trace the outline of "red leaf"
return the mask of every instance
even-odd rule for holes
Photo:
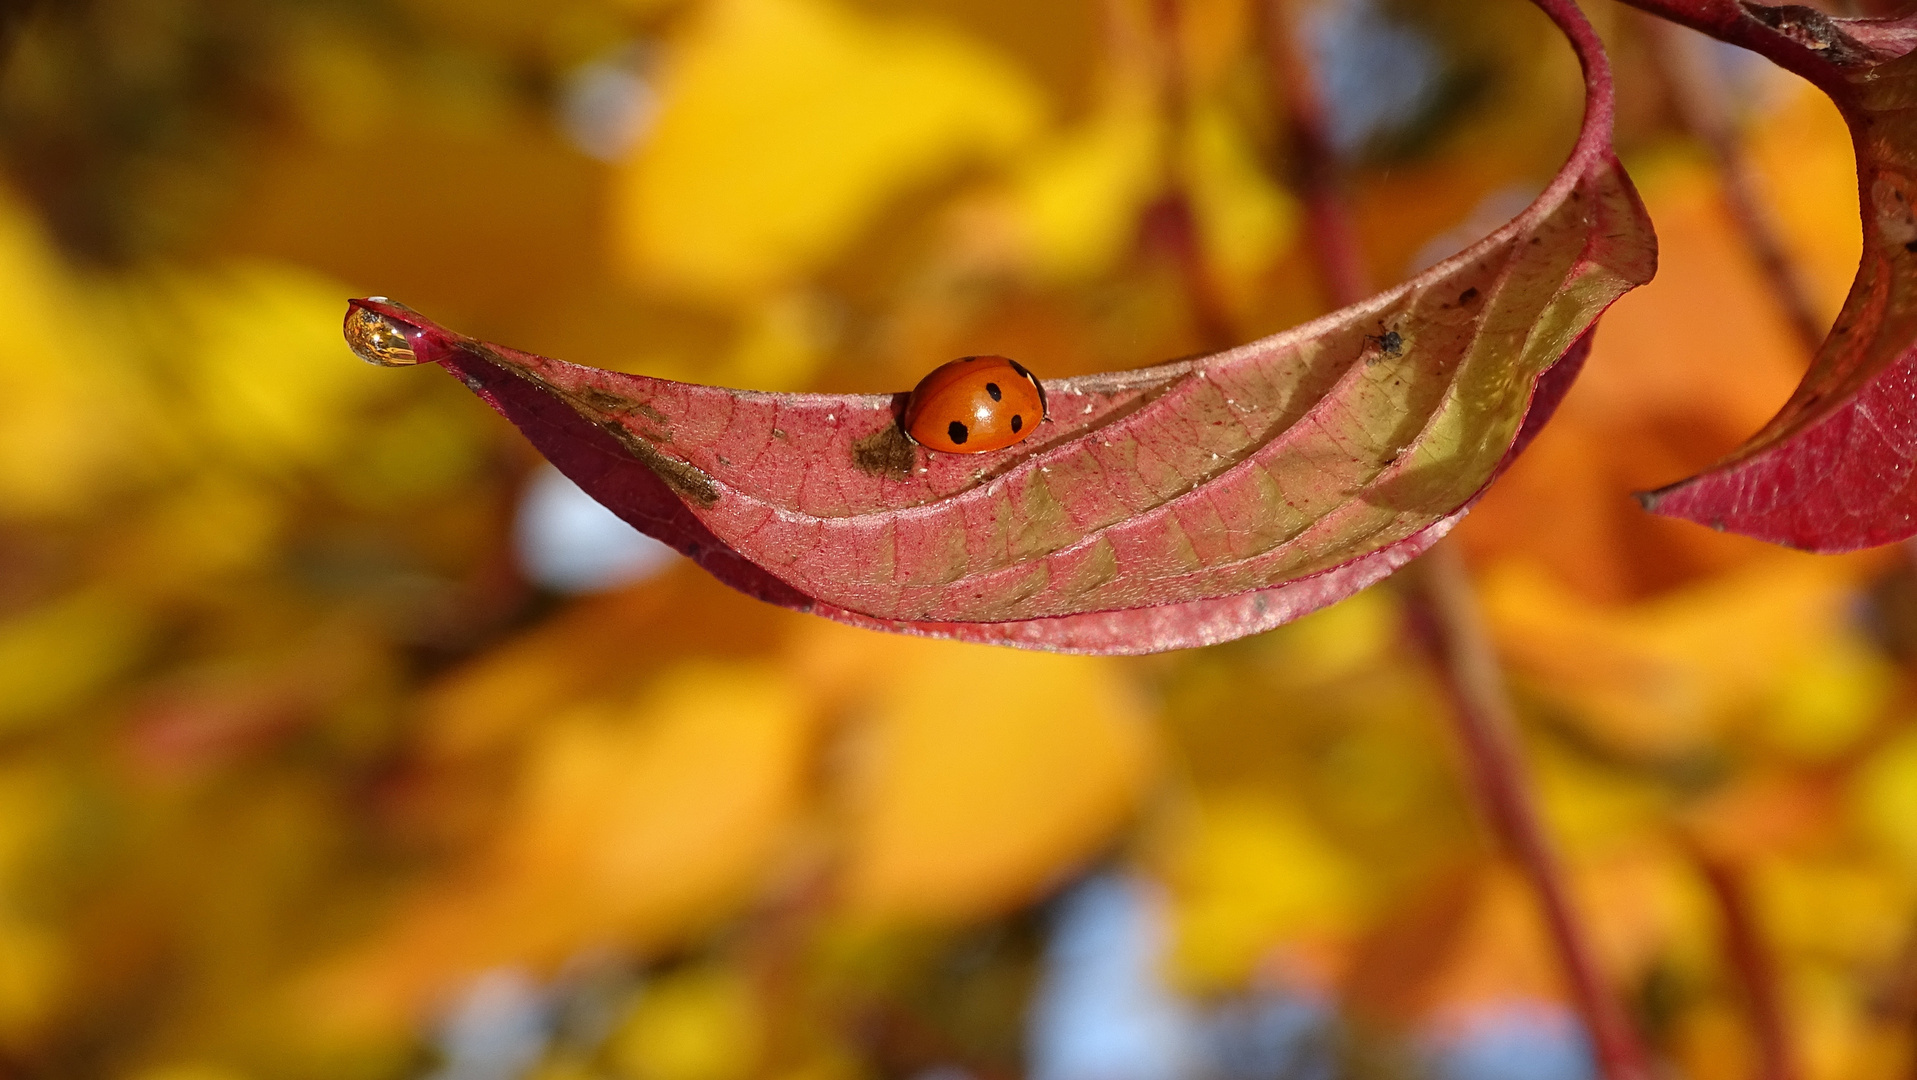
[[[686,552],[727,583],[768,601],[873,628],[1058,650],[1138,653],[1217,642],[1266,629],[1341,598],[1388,574],[1443,535],[1548,414],[1574,374],[1598,314],[1654,271],[1654,238],[1639,201],[1610,150],[1611,84],[1599,43],[1570,0],[1536,0],[1570,36],[1586,68],[1588,108],[1584,130],[1564,170],[1528,210],[1487,239],[1408,283],[1303,326],[1220,354],[1129,372],[1046,382],[1052,418],[1022,444],[981,455],[938,455],[904,440],[897,423],[904,396],[773,394],[694,385],[585,368],[471,340],[380,299],[353,302],[347,334],[370,360],[403,339],[416,360],[441,363],[522,430],[561,470],[630,523]]]
[[[1766,426],[1727,459],[1693,477],[1639,497],[1648,510],[1806,550],[1832,552],[1896,542],[1917,535],[1917,484],[1912,481],[1917,458],[1917,235],[1917,56],[1917,17],[1889,20],[1836,20],[1805,7],[1769,7],[1726,0],[1627,0],[1647,10],[1761,53],[1812,82],[1831,96],[1849,125],[1857,155],[1863,218],[1863,259],[1845,305],[1795,394]]]

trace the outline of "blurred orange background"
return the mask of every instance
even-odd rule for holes
[[[387,294],[472,335],[574,361],[703,382],[777,389],[899,390],[952,356],[1003,352],[1050,376],[1138,366],[1208,346],[1176,259],[1146,222],[1170,193],[1186,201],[1233,336],[1247,341],[1325,310],[1263,29],[1269,16],[1315,66],[1372,277],[1388,284],[1466,245],[1526,204],[1569,149],[1582,104],[1571,50],[1523,0],[554,0],[52,0],[11,15],[0,85],[0,281],[15,313],[0,365],[0,1076],[207,1080],[291,1077],[507,1080],[1414,1078],[1569,1080],[1594,1075],[1530,892],[1473,807],[1436,678],[1405,633],[1403,591],[1391,581],[1282,630],[1225,646],[1137,659],[1065,657],[881,636],[755,604],[607,519],[453,379],[358,364],[338,333],[347,296]],[[1808,359],[1726,207],[1717,162],[1682,122],[1640,17],[1610,0],[1585,0],[1620,74],[1619,147],[1659,227],[1661,274],[1616,306],[1559,417],[1459,530],[1524,722],[1525,747],[1606,969],[1672,1077],[1755,1076],[1754,1029],[1707,866],[1738,880],[1772,959],[1796,1065],[1809,1080],[1911,1076],[1917,992],[1917,581],[1904,551],[1814,558],[1643,515],[1629,496],[1708,466],[1782,403]],[[1725,48],[1697,47],[1728,99],[1762,206],[1827,320],[1857,261],[1856,185],[1842,122],[1807,85]]]

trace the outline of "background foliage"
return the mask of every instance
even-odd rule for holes
[[[1576,1077],[1590,1073],[1531,899],[1469,805],[1439,695],[1389,583],[1292,626],[1235,645],[1133,660],[1058,657],[879,636],[757,605],[594,519],[509,429],[446,378],[358,365],[338,337],[345,296],[387,293],[477,336],[600,366],[772,389],[897,390],[951,356],[1001,351],[1053,376],[1140,365],[1206,346],[1163,224],[1166,191],[1184,189],[1233,334],[1249,340],[1325,308],[1291,178],[1296,167],[1249,1],[765,0],[72,0],[17,15],[0,82],[0,281],[16,312],[0,360],[0,1070],[9,1075],[195,1080],[259,1077],[739,1078]],[[1677,1076],[1743,1078],[1754,1060],[1747,994],[1726,954],[1726,914],[1750,914],[1766,940],[1804,1077],[1908,1076],[1917,1003],[1917,581],[1903,551],[1816,559],[1641,514],[1628,496],[1707,466],[1784,401],[1807,359],[1724,204],[1714,161],[1684,127],[1635,14],[1590,0],[1620,70],[1620,149],[1660,229],[1661,275],[1619,303],[1556,421],[1459,530],[1526,719],[1527,747],[1609,970]],[[1391,281],[1458,249],[1523,206],[1569,147],[1581,99],[1570,50],[1521,0],[1325,0],[1288,9],[1300,53],[1316,63],[1374,277]],[[1766,208],[1827,317],[1857,261],[1856,181],[1835,110],[1790,76],[1713,47]]]

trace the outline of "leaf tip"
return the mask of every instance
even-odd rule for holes
[[[394,367],[414,366],[422,362],[413,342],[420,329],[403,318],[395,317],[395,313],[410,310],[383,297],[375,296],[349,300],[343,330],[347,344],[360,359],[377,366]]]
[[[346,342],[355,354],[368,363],[388,367],[404,367],[441,361],[465,340],[405,305],[382,296],[349,299],[343,329]]]

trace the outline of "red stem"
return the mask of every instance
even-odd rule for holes
[[[1536,891],[1576,1006],[1587,1026],[1602,1075],[1608,1080],[1649,1080],[1647,1057],[1621,1007],[1600,972],[1592,944],[1574,906],[1560,861],[1545,831],[1516,741],[1516,722],[1497,661],[1475,603],[1461,558],[1451,543],[1441,542],[1412,568],[1426,630],[1425,637],[1451,700],[1453,719],[1465,749],[1478,799],[1496,834],[1524,868]]]
[[[1574,998],[1606,1080],[1649,1080],[1646,1058],[1624,1013],[1602,978],[1588,936],[1574,910],[1558,859],[1545,833],[1515,741],[1515,723],[1492,646],[1479,617],[1462,561],[1451,542],[1441,541],[1412,568],[1421,588],[1428,642],[1453,703],[1453,716],[1470,765],[1480,802],[1495,831],[1525,869],[1535,889]],[[1260,8],[1271,91],[1288,117],[1295,160],[1294,183],[1307,206],[1311,240],[1328,296],[1340,307],[1367,295],[1366,273],[1336,159],[1326,139],[1321,100],[1308,69],[1293,45],[1286,0],[1267,0]]]
[[[1176,143],[1168,146],[1165,192],[1145,208],[1141,222],[1141,237],[1146,245],[1168,251],[1179,272],[1196,331],[1207,350],[1218,350],[1238,343],[1233,322],[1223,289],[1204,252],[1183,169],[1175,154]],[[1154,0],[1152,7],[1160,58],[1161,103],[1174,139],[1185,128],[1189,91],[1180,45],[1181,0]]]
[[[1795,1066],[1773,961],[1752,913],[1746,874],[1727,862],[1700,852],[1697,859],[1723,920],[1726,951],[1747,998],[1759,1051],[1759,1080],[1798,1080],[1800,1074]]]
[[[1738,137],[1722,80],[1700,48],[1701,43],[1679,27],[1660,18],[1643,17],[1652,59],[1668,89],[1681,123],[1710,150],[1720,173],[1720,192],[1725,206],[1806,355],[1815,354],[1824,340],[1827,324],[1817,314],[1801,276],[1795,270],[1774,225],[1757,200],[1758,180]]]
[[[1326,295],[1334,309],[1356,303],[1370,294],[1369,280],[1345,188],[1343,169],[1329,142],[1321,97],[1309,67],[1296,46],[1288,0],[1265,0],[1258,10],[1272,100],[1280,106],[1286,116],[1292,160],[1292,187],[1305,206],[1308,236]]]
[[[1428,642],[1453,703],[1452,711],[1480,802],[1496,833],[1522,864],[1535,889],[1574,998],[1606,1080],[1649,1080],[1646,1057],[1625,1015],[1600,974],[1589,938],[1574,910],[1559,861],[1545,833],[1515,741],[1515,722],[1492,646],[1479,617],[1462,561],[1451,542],[1441,541],[1412,568],[1421,588]],[[1362,299],[1367,289],[1365,267],[1335,158],[1324,135],[1322,103],[1309,72],[1293,46],[1286,0],[1267,0],[1260,10],[1270,83],[1289,120],[1296,164],[1294,181],[1308,208],[1313,248],[1328,295],[1339,307]]]

